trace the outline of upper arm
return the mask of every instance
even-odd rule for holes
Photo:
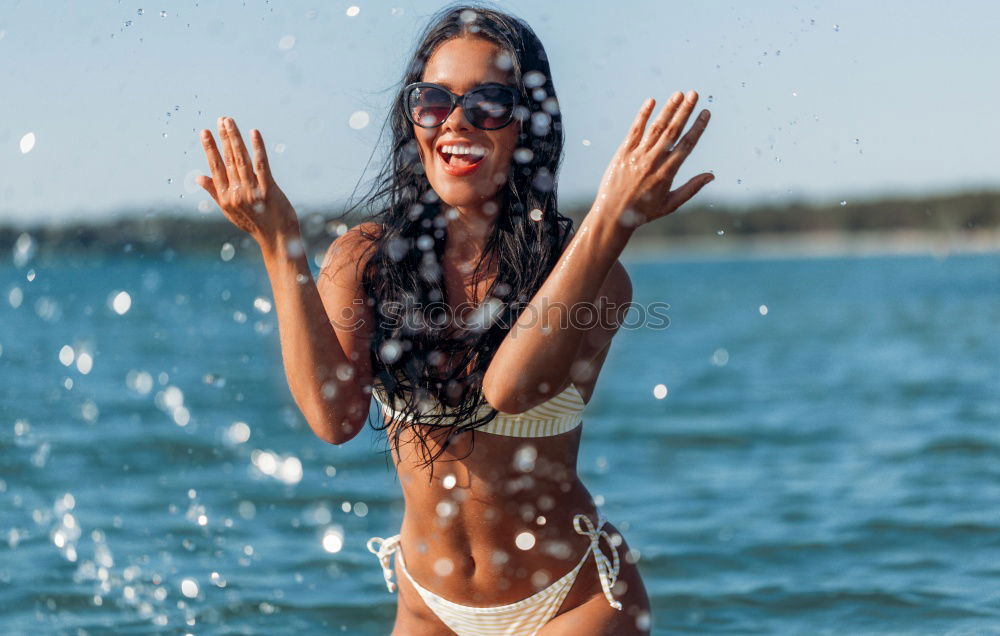
[[[571,372],[572,380],[589,395],[592,391],[611,345],[612,339],[623,323],[632,300],[632,286],[630,278],[622,263],[616,260],[605,278],[595,300],[596,310],[596,318],[582,339]]]
[[[361,233],[362,228],[371,234],[377,232],[378,223],[362,223],[336,239],[327,250],[317,281],[317,287],[328,318],[339,342],[351,365],[349,372],[337,370],[338,389],[353,389],[358,393],[350,410],[351,421],[363,423],[370,405],[370,393],[363,390],[372,384],[370,346],[374,323],[371,302],[362,285],[362,274],[374,247],[373,243]]]

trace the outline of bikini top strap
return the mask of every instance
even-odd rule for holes
[[[596,529],[590,518],[583,514],[575,514],[573,522],[576,533],[590,537],[591,543],[590,549],[593,553],[603,591],[606,598],[611,606],[618,610],[622,610],[622,604],[614,598],[611,591],[618,577],[620,566],[618,552],[609,534],[603,529],[606,519],[602,512],[598,509],[598,525]],[[611,551],[612,559],[608,559],[600,549],[599,540],[604,538]]]
[[[390,556],[398,550],[401,536],[397,534],[386,539],[379,537],[373,537],[368,540],[367,545],[367,549],[378,557],[381,566],[388,590],[390,593],[395,591],[396,585],[392,580],[393,571],[390,565]],[[378,547],[373,547],[377,544]]]

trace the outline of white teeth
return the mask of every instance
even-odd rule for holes
[[[441,147],[440,151],[447,154],[460,155],[464,155],[466,154],[479,157],[485,157],[488,153],[486,148],[476,144],[471,145],[459,144],[448,144]]]

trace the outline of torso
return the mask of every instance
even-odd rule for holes
[[[474,444],[468,432],[455,440],[434,464],[433,478],[429,484],[430,469],[421,467],[411,431],[405,431],[395,461],[407,507],[399,534],[409,574],[426,587],[452,601],[468,605],[491,606],[521,600],[561,577],[575,565],[590,544],[587,538],[573,531],[573,516],[581,512],[596,520],[592,497],[578,477],[576,470],[582,426],[566,433],[544,438],[516,438],[476,431]],[[464,281],[468,277],[446,258],[442,268],[449,305],[472,307],[482,301],[494,277],[490,275],[473,286]],[[576,384],[585,402],[589,401],[597,375],[591,381]],[[533,471],[523,472],[525,457],[535,456]],[[535,540],[530,550],[517,547],[529,545],[526,532]],[[430,439],[432,452],[439,447]]]

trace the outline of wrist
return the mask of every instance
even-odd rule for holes
[[[593,228],[595,233],[600,236],[603,242],[623,250],[638,225],[629,221],[633,214],[630,210],[619,211],[609,206],[605,206],[595,203],[585,218],[584,223]]]

